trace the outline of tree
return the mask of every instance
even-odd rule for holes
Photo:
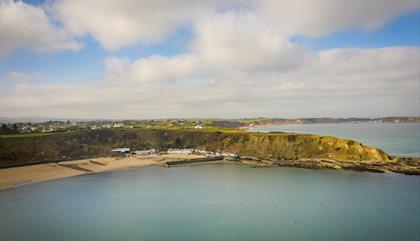
[[[182,147],[182,142],[180,138],[176,138],[175,143],[175,147],[180,148]]]

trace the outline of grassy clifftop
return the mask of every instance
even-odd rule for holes
[[[160,149],[171,148],[196,148],[217,151],[235,152],[241,155],[252,156],[260,158],[290,159],[307,158],[325,158],[343,160],[388,161],[390,157],[382,151],[376,148],[369,147],[355,141],[326,136],[283,133],[260,133],[234,132],[185,130],[142,129],[138,130],[105,130],[85,131],[72,133],[42,136],[35,136],[4,138],[0,138],[0,165],[45,161],[86,158],[97,156],[109,155],[113,148],[125,146],[134,149],[156,148]]]

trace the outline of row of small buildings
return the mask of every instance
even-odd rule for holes
[[[118,123],[111,123],[99,124],[95,124],[88,127],[93,130],[100,129],[119,128],[123,128],[121,127],[129,128],[133,128],[133,126],[131,125],[125,125],[125,124],[121,122],[116,122]]]
[[[171,148],[165,151],[157,151],[155,148],[151,149],[141,150],[131,151],[130,148],[124,147],[120,148],[117,148],[112,150],[113,153],[133,155],[140,156],[144,156],[156,154],[184,154],[189,155],[194,154],[210,156],[217,156],[230,157],[234,158],[239,157],[239,155],[235,153],[223,152],[215,152],[197,149],[175,148]]]
[[[133,125],[126,125],[122,122],[105,123],[95,122],[94,123],[90,122],[81,122],[59,121],[46,121],[48,122],[32,123],[2,123],[2,130],[4,131],[8,130],[13,131],[17,133],[23,133],[40,132],[44,133],[55,132],[62,132],[68,130],[80,128],[88,128],[94,130],[98,129],[117,128],[133,128]]]
[[[165,152],[168,154],[196,154],[210,156],[215,156],[234,157],[238,157],[239,155],[235,153],[223,152],[215,152],[197,149],[169,149]]]

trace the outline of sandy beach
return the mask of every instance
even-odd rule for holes
[[[117,158],[113,157],[95,158],[62,162],[58,164],[55,163],[43,164],[29,166],[0,169],[0,190],[27,184],[73,176],[108,171],[117,169],[139,167],[154,165],[161,165],[168,161],[180,159],[188,159],[202,157],[198,155],[176,154],[166,154],[164,155],[153,155],[141,157],[121,157]]]

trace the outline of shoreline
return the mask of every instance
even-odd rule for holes
[[[57,163],[47,163],[23,166],[6,168],[0,169],[0,190],[3,190],[28,184],[35,183],[57,179],[74,176],[110,171],[119,169],[141,167],[156,165],[164,165],[169,161],[204,157],[197,155],[173,154],[166,154],[164,155],[153,155],[142,157],[102,157],[77,160],[65,161]]]
[[[401,157],[396,161],[388,162],[356,161],[333,160],[327,159],[302,159],[288,160],[260,159],[252,157],[243,157],[239,159],[230,158],[226,158],[219,160],[205,160],[209,158],[202,155],[178,154],[162,154],[139,157],[102,157],[59,162],[60,163],[47,163],[17,167],[6,168],[0,169],[0,191],[29,184],[53,180],[67,177],[104,172],[120,169],[153,166],[160,166],[165,167],[180,166],[203,165],[214,163],[231,163],[242,164],[257,168],[286,167],[291,167],[309,169],[314,169],[347,170],[361,172],[367,172],[382,173],[391,172],[408,175],[420,175],[420,159],[411,160]]]

